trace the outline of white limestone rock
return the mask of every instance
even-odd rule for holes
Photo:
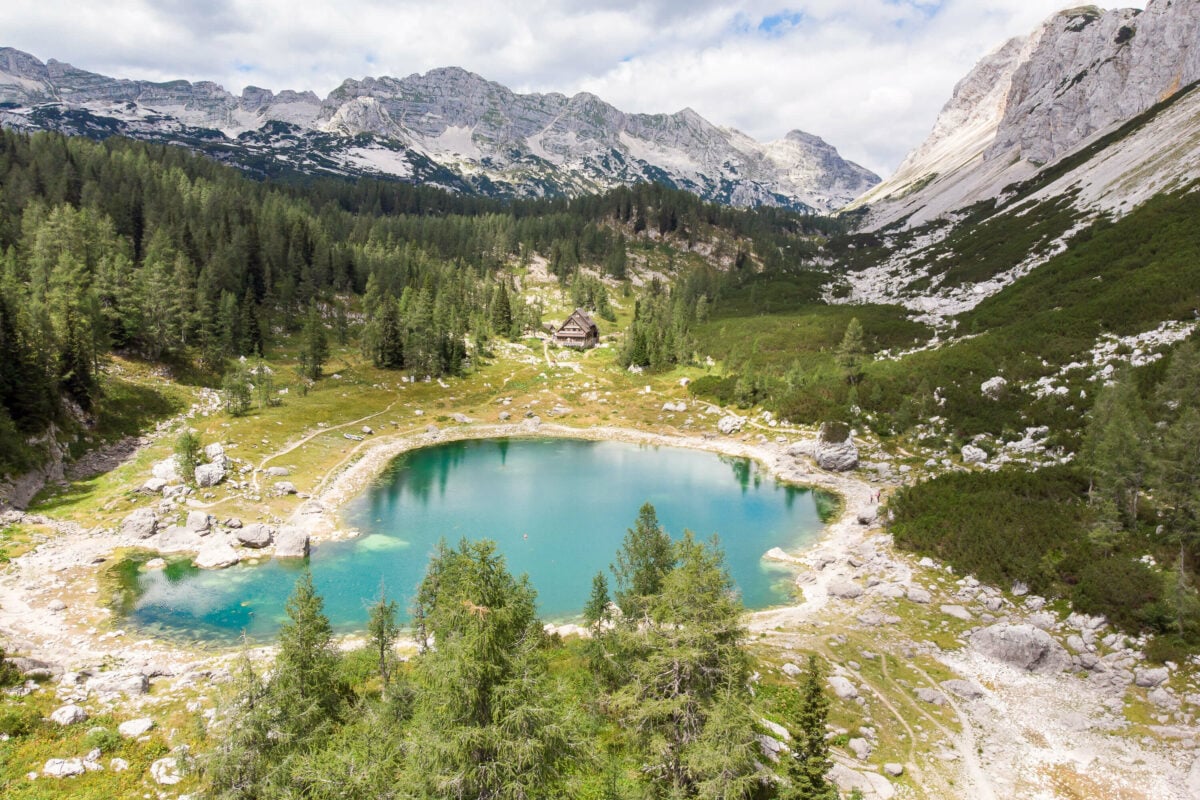
[[[88,713],[81,707],[74,704],[68,704],[57,709],[50,714],[50,720],[56,724],[62,726],[67,726],[83,722],[88,719]]]
[[[173,756],[169,756],[154,761],[150,767],[150,774],[156,784],[166,786],[178,784],[182,779],[177,758]]]
[[[276,537],[274,554],[276,558],[306,558],[309,552],[309,537],[307,533],[298,527],[288,525],[280,529]]]
[[[983,396],[992,400],[998,400],[1004,396],[1008,382],[1004,377],[996,376],[980,384],[980,389]]]
[[[197,466],[195,470],[195,481],[198,487],[207,488],[215,486],[221,483],[226,478],[226,469],[224,460],[218,460],[210,463]]]
[[[272,539],[272,531],[270,527],[262,523],[255,523],[237,529],[236,534],[236,538],[243,546],[256,549],[265,547],[269,545]]]
[[[745,422],[745,418],[735,415],[726,415],[719,420],[717,426],[720,433],[727,435],[732,435],[740,431]]]
[[[198,510],[193,510],[188,512],[185,523],[185,527],[190,533],[201,534],[208,532],[211,526],[211,521],[209,516],[206,512]]]
[[[158,517],[152,508],[138,508],[121,521],[121,533],[143,539],[154,535],[158,529]]]
[[[971,464],[978,464],[987,462],[988,458],[988,453],[978,446],[968,444],[962,447],[961,454],[964,463]]]
[[[843,700],[855,700],[859,695],[857,688],[845,677],[834,675],[827,678],[827,682],[836,695]]]
[[[977,631],[969,637],[971,645],[975,650],[988,657],[1030,672],[1053,673],[1069,668],[1071,661],[1067,651],[1052,637],[1044,631],[1031,625],[1000,623]]]
[[[240,555],[230,542],[224,539],[214,539],[205,543],[198,552],[194,560],[195,565],[202,569],[222,569],[237,564],[240,560]]]
[[[85,773],[86,769],[81,758],[74,758],[66,759],[57,758],[50,759],[43,765],[42,774],[46,776],[58,779],[77,776]]]
[[[131,738],[136,738],[146,734],[155,727],[154,721],[149,718],[140,718],[121,723],[118,727],[118,732],[122,737]]]

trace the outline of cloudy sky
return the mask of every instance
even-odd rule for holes
[[[0,43],[107,75],[155,80],[213,80],[238,93],[247,83],[271,89],[313,89],[322,97],[347,77],[401,76],[455,64],[520,91],[590,91],[628,112],[672,112],[688,105],[716,124],[736,127],[761,140],[778,138],[795,127],[824,137],[846,156],[886,176],[924,138],[957,80],[986,52],[1012,36],[1026,34],[1053,11],[1072,5],[1071,0],[528,0],[340,0],[336,3],[301,0],[5,0],[0,6]]]

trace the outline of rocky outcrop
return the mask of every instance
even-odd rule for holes
[[[913,226],[979,201],[1001,196],[1007,186],[1024,179],[1200,79],[1200,4],[1175,0],[1148,0],[1144,11],[1128,8],[1103,11],[1095,6],[1080,6],[1054,14],[1027,37],[1010,40],[988,55],[955,87],[952,97],[941,112],[928,139],[906,158],[894,175],[856,201],[871,207],[868,227],[879,227],[903,218]],[[1098,164],[1064,180],[1098,203],[1108,194],[1102,205],[1113,211],[1145,181],[1162,184],[1172,168],[1183,176],[1197,164],[1194,156],[1158,175],[1142,170],[1128,173]],[[1158,145],[1143,143],[1144,152],[1157,152],[1181,133],[1185,143],[1195,132],[1177,123],[1165,127]]]
[[[720,418],[717,425],[718,429],[722,434],[731,435],[740,431],[745,423],[745,418],[735,415],[727,415]]]
[[[975,650],[988,657],[1030,672],[1049,673],[1059,672],[1069,667],[1071,663],[1069,654],[1056,640],[1044,631],[1029,624],[1006,624],[1002,623],[978,630],[970,638],[971,645]]]
[[[761,143],[740,132],[714,125],[687,108],[672,114],[626,114],[591,94],[519,94],[460,68],[444,68],[400,78],[384,77],[345,81],[322,101],[312,94],[247,87],[238,97],[209,82],[152,83],[108,78],[51,60],[45,64],[26,53],[3,47],[0,60],[0,121],[10,127],[97,135],[98,130],[143,139],[189,144],[200,138],[210,142],[218,131],[228,160],[261,173],[271,161],[301,172],[385,175],[412,180],[428,180],[460,190],[513,196],[576,195],[647,181],[669,184],[715,202],[744,206],[770,205],[827,212],[836,210],[877,183],[879,176],[841,157],[835,148],[815,135],[796,130],[777,141]]]

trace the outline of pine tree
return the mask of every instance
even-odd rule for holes
[[[497,335],[507,337],[511,335],[513,326],[513,319],[512,310],[507,290],[503,282],[498,282],[493,293],[491,307],[491,328]]]
[[[379,598],[370,608],[367,630],[373,649],[378,655],[379,670],[382,686],[382,698],[387,699],[394,655],[392,650],[400,630],[397,620],[397,604],[387,599],[385,589],[381,583]]]
[[[338,654],[333,641],[332,627],[323,610],[323,600],[316,592],[311,573],[307,568],[298,580],[285,608],[287,619],[280,628],[278,651],[268,693],[277,714],[276,723],[280,741],[285,744],[299,744],[318,730],[338,719],[345,693],[338,674]]]
[[[174,450],[181,476],[189,484],[195,481],[195,469],[199,465],[201,446],[200,438],[195,432],[189,429],[184,429],[176,439]]]
[[[1081,459],[1094,475],[1096,488],[1104,501],[1117,511],[1122,527],[1132,531],[1136,522],[1139,497],[1149,466],[1147,441],[1149,432],[1146,418],[1135,384],[1129,375],[1121,375],[1113,385],[1102,389],[1096,400],[1086,432],[1080,455]]]
[[[607,580],[602,570],[593,577],[591,594],[584,608],[583,616],[587,625],[598,632],[610,616],[609,608],[610,600]]]
[[[647,502],[641,508],[634,528],[627,530],[612,570],[616,579],[616,601],[625,619],[635,624],[649,608],[649,600],[660,592],[664,579],[674,566],[674,554],[669,536],[659,524],[654,506]]]
[[[230,415],[237,417],[243,416],[250,410],[252,399],[252,388],[250,375],[242,362],[236,362],[227,370],[222,382],[222,388],[224,396],[224,406]]]
[[[826,734],[826,723],[830,701],[822,686],[822,671],[815,654],[810,654],[800,682],[801,701],[799,711],[792,727],[793,739],[792,752],[784,764],[789,784],[780,795],[781,800],[837,800],[837,789],[824,778],[832,766]]]
[[[855,316],[849,322],[842,340],[837,349],[836,360],[847,382],[851,384],[857,384],[862,376],[862,363],[865,352],[863,328]]]
[[[513,579],[493,542],[463,542],[456,548],[440,546],[419,589],[414,616],[437,646],[420,654],[415,671],[417,694],[410,742],[409,781],[430,797],[477,798],[554,798],[563,796],[561,785],[570,761],[579,754],[570,721],[547,680],[545,664],[538,647],[543,633],[535,612],[535,593],[525,577]]]
[[[667,797],[748,798],[758,768],[752,756],[755,744],[751,719],[747,653],[739,646],[744,633],[740,623],[742,607],[724,564],[724,556],[716,540],[700,543],[689,530],[675,546],[675,567],[663,578],[660,593],[649,599],[649,620],[644,629],[644,654],[631,667],[633,678],[619,694],[616,702],[630,728],[638,733],[646,752],[644,774]]]
[[[317,380],[321,377],[322,367],[329,354],[327,338],[323,322],[317,308],[314,306],[309,309],[301,335],[301,347],[299,355],[301,374],[311,380]]]

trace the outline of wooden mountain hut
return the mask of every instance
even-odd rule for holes
[[[577,308],[555,332],[553,338],[555,343],[564,346],[585,349],[596,346],[599,340],[598,326],[583,310]]]

